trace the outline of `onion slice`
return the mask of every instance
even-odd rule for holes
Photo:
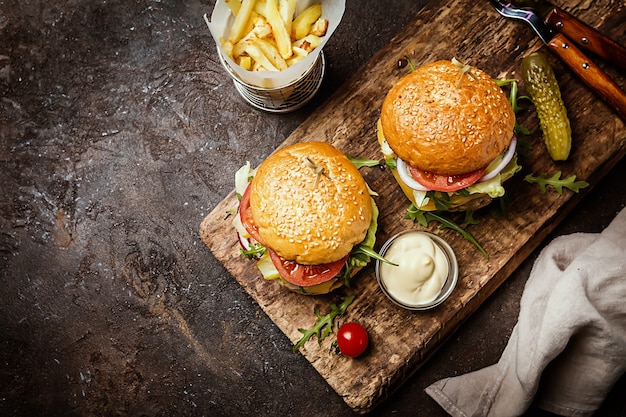
[[[515,134],[514,135],[509,146],[507,151],[504,155],[501,161],[496,168],[481,177],[477,182],[484,182],[492,179],[502,171],[509,163],[512,159],[516,151],[517,142]]]
[[[429,191],[429,189],[421,184],[415,180],[409,172],[407,164],[399,158],[397,158],[396,163],[396,168],[399,175],[403,182],[409,187],[414,190],[421,191]]]
[[[248,251],[252,250],[252,243],[253,241],[249,238],[245,238],[238,232],[237,231],[237,235],[239,243],[243,250]],[[254,254],[254,258],[259,259],[260,255],[256,254],[255,256]]]
[[[245,250],[249,250],[251,249],[250,242],[249,240],[243,237],[242,236],[239,232],[237,232],[237,236],[241,247]]]
[[[503,155],[502,160],[497,166],[497,167],[481,177],[477,182],[477,183],[491,180],[505,168],[513,158],[516,152],[517,142],[516,136],[513,136],[506,153]],[[429,191],[429,189],[418,182],[413,178],[409,171],[408,166],[402,159],[398,158],[396,160],[396,168],[400,177],[405,184],[412,189],[418,191]]]

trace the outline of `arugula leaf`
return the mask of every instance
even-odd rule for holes
[[[411,60],[409,56],[405,56],[405,58],[409,66],[411,72],[415,71],[415,67]]]
[[[450,194],[445,192],[441,193],[438,193],[434,191],[427,191],[427,197],[431,198],[435,206],[438,211],[446,211],[451,208],[450,198]],[[462,189],[458,191],[463,191]]]
[[[530,155],[530,151],[533,149],[533,145],[529,142],[525,140],[518,138],[517,150],[516,150],[518,155],[524,158],[528,159]]]
[[[440,228],[443,229],[449,228],[458,232],[467,240],[479,249],[479,250],[487,259],[489,255],[479,242],[475,238],[472,234],[460,226],[450,219],[431,211],[424,211],[420,210],[413,204],[411,204],[408,209],[405,218],[417,221],[426,228],[431,221],[437,221],[441,224]]]
[[[474,218],[474,210],[466,210],[465,214],[465,218],[463,224],[466,225],[476,225],[480,223],[480,221],[479,220]]]
[[[427,227],[430,220],[426,218],[426,211],[419,210],[414,204],[411,204],[407,210],[407,214],[405,216],[406,219],[409,219],[419,223],[422,227]]]
[[[347,155],[348,159],[359,169],[364,166],[371,167],[380,165],[380,161],[379,160],[375,160],[364,158],[356,158],[349,155]]]
[[[529,174],[523,179],[530,183],[535,183],[539,185],[542,192],[546,192],[548,185],[552,186],[559,194],[562,194],[564,188],[570,189],[572,191],[578,193],[580,189],[585,188],[590,185],[588,182],[580,180],[581,181],[576,181],[576,175],[572,175],[561,180],[561,171],[557,171],[552,177],[548,178],[546,173],[536,176]]]
[[[398,266],[398,265],[386,259],[371,248],[366,245],[360,244],[355,247],[351,253],[353,255],[363,254],[375,259],[389,264],[394,266]]]
[[[338,306],[334,303],[330,305],[331,310],[327,315],[322,316],[317,305],[314,308],[314,314],[317,316],[318,320],[312,329],[298,329],[303,335],[301,339],[294,345],[293,350],[295,352],[299,350],[313,335],[316,335],[319,343],[333,331],[333,326],[335,317],[345,314],[348,307],[355,298],[354,294],[349,296],[342,297],[342,303]]]
[[[533,102],[529,96],[518,96],[518,85],[516,79],[508,79],[502,80],[494,79],[494,80],[498,86],[502,87],[510,84],[510,91],[509,100],[515,114],[516,114],[522,109],[519,105],[519,101],[523,99]],[[514,129],[515,133],[528,135],[531,131],[529,129],[520,125],[516,119]]]
[[[251,260],[255,260],[259,257],[264,255],[266,251],[266,248],[262,245],[258,243],[254,242],[256,243],[251,244],[250,249],[245,250],[247,249],[240,248],[241,254],[247,259]]]

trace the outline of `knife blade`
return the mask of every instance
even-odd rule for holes
[[[544,22],[540,15],[531,8],[520,8],[513,6],[510,2],[502,0],[489,0],[498,12],[505,17],[524,21],[529,24],[544,43],[591,89],[616,111],[622,120],[626,121],[626,93],[597,65],[592,61],[563,34],[553,29]]]
[[[513,0],[512,5],[518,8],[532,8],[541,18],[546,24],[554,30],[560,32],[583,48],[626,70],[626,49],[616,42],[559,7],[546,0]]]

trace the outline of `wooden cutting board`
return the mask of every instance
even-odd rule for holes
[[[446,239],[457,253],[460,271],[459,284],[445,304],[429,312],[408,312],[389,302],[378,287],[371,267],[357,276],[352,287],[333,294],[316,297],[297,295],[263,279],[253,264],[242,259],[228,212],[237,207],[237,200],[233,191],[203,220],[200,229],[202,239],[216,257],[286,335],[295,343],[301,337],[298,328],[311,328],[316,320],[313,311],[317,304],[323,313],[344,294],[355,294],[356,298],[341,321],[356,320],[368,328],[371,344],[367,354],[357,359],[348,359],[328,352],[334,336],[326,338],[320,345],[316,340],[309,341],[301,352],[351,408],[362,413],[370,411],[421,366],[435,351],[524,260],[591,187],[578,194],[565,190],[562,195],[552,190],[542,193],[538,186],[523,181],[525,175],[562,171],[564,176],[574,175],[595,185],[626,152],[626,130],[623,122],[588,90],[553,56],[549,56],[560,83],[573,128],[573,150],[568,162],[552,163],[543,145],[537,119],[532,108],[519,115],[520,122],[534,133],[520,139],[532,145],[527,157],[519,159],[524,170],[506,184],[510,204],[507,218],[492,218],[487,211],[478,214],[481,222],[469,229],[490,254],[488,259],[454,231],[439,230],[433,222],[428,229]],[[408,55],[415,65],[453,57],[484,70],[495,78],[520,78],[520,63],[524,55],[542,47],[526,25],[502,18],[484,2],[456,0],[438,8],[421,10],[413,23],[382,50],[330,99],[293,132],[283,145],[310,140],[326,140],[352,156],[382,159],[376,138],[376,123],[386,91],[409,69],[396,66],[399,59]],[[361,168],[364,178],[379,195],[376,199],[380,212],[377,248],[390,236],[403,230],[422,227],[404,218],[409,203],[394,181],[390,172],[383,168]],[[567,10],[624,44],[626,40],[622,24],[626,19],[626,10],[614,1],[574,1],[567,4]],[[612,69],[610,73],[622,86],[625,81]]]

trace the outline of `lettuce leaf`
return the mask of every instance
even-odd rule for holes
[[[505,194],[505,190],[501,183],[512,176],[522,168],[517,163],[517,155],[503,169],[500,173],[490,180],[474,184],[468,187],[467,190],[470,194],[482,193],[487,194],[492,198],[496,198],[501,197]]]

